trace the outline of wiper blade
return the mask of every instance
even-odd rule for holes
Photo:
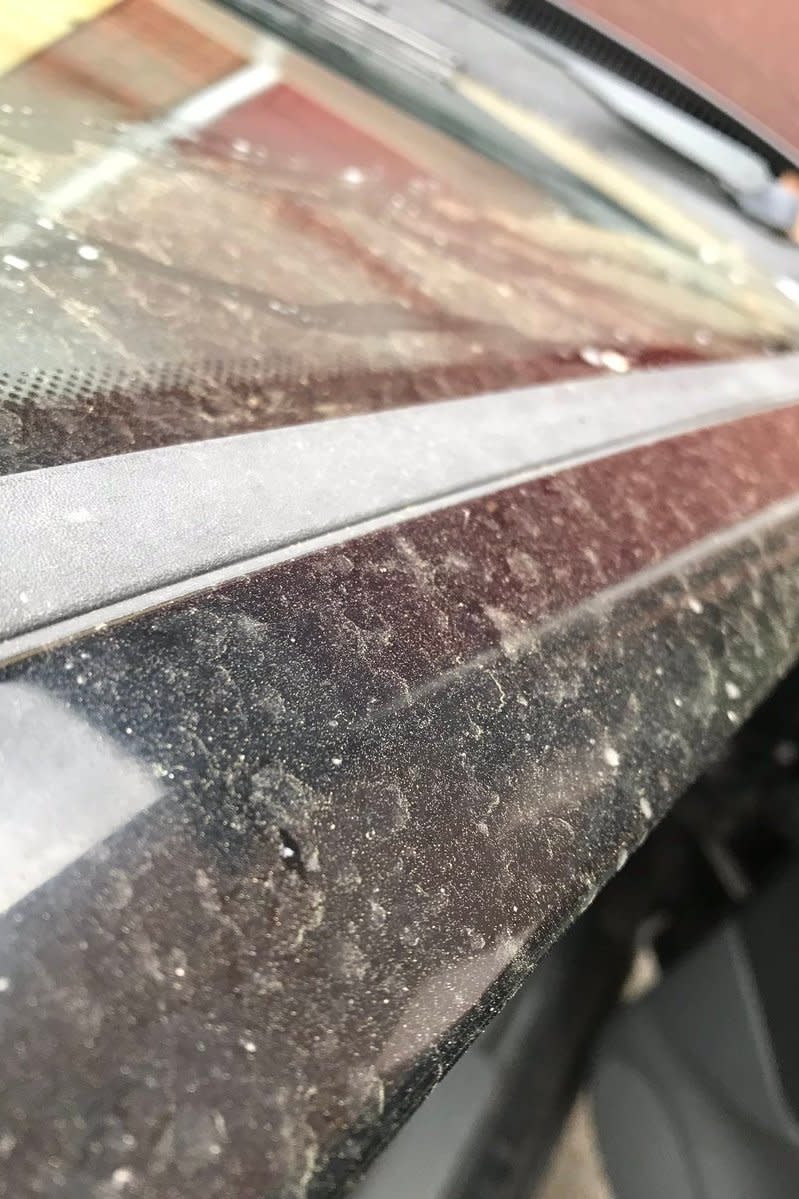
[[[480,11],[507,26],[509,17],[515,30],[524,37],[532,35],[535,41],[559,46],[656,96],[705,125],[720,132],[764,158],[775,176],[797,168],[796,149],[735,106],[672,63],[658,59],[656,53],[625,40],[618,30],[604,25],[601,19],[573,9],[569,0],[449,0],[470,12]]]

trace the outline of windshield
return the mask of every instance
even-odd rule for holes
[[[205,0],[127,0],[122,4],[75,2],[37,24],[20,18],[5,46],[0,93],[0,286],[4,316],[0,346],[0,472],[13,472],[110,454],[603,372],[776,351],[797,345],[797,309],[736,251],[649,192],[604,168],[578,138],[566,138],[531,113],[522,114],[473,81],[456,89],[439,79],[427,89],[444,117],[434,123],[415,117],[261,28]],[[504,148],[505,166],[479,152],[493,136]]]

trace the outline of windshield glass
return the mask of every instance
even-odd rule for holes
[[[226,9],[198,0],[75,1],[42,7],[38,23],[20,16],[4,43],[0,93],[0,474],[110,454],[602,372],[777,351],[797,345],[797,309],[737,253],[657,197],[605,170],[578,139],[567,139],[476,83],[437,81],[431,88],[447,118],[434,127]],[[478,152],[494,136],[515,170]]]

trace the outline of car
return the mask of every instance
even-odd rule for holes
[[[795,1097],[796,661],[799,648],[799,332],[795,157],[789,142],[585,17],[553,5],[283,0],[98,0],[43,6],[35,22],[14,13],[0,80],[0,345],[0,998],[3,1033],[0,1189],[13,1198],[254,1199],[338,1195],[358,1183],[363,1198],[531,1194],[589,1075],[606,1168],[617,1199],[794,1195],[799,1185]],[[628,979],[648,966],[646,994],[630,1001]]]

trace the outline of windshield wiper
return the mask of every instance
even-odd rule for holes
[[[559,63],[572,79],[615,114],[673,151],[710,176],[747,216],[772,229],[795,238],[799,229],[799,194],[784,177],[775,177],[765,159],[750,149],[644,90],[593,64],[574,60]]]
[[[547,0],[506,3],[500,0],[449,0],[440,7],[458,8],[475,20],[490,26],[494,34],[517,42],[520,30],[526,54],[555,68],[570,82],[615,115],[708,175],[746,216],[766,227],[799,241],[799,175],[773,172],[788,160],[756,134],[746,135],[738,121],[716,114],[713,125],[699,115],[713,107],[699,96],[693,106],[681,99],[688,86],[674,80],[674,96],[664,100],[645,85],[652,71],[659,81],[662,70],[654,66],[638,72],[639,82],[633,82],[616,68],[635,53],[621,45],[614,45],[620,60],[603,48],[603,58],[613,64],[613,70],[589,60],[593,41],[557,36],[530,18],[530,11],[559,14],[564,20],[580,24],[580,20]],[[420,30],[401,6],[393,5],[395,16],[375,0],[226,0],[232,7],[264,20],[291,38],[323,42],[334,57],[344,56],[385,75],[415,79],[418,99],[432,87],[438,94],[440,107],[445,94],[467,96],[467,90],[459,86],[461,80],[479,79],[482,65],[475,53],[475,40],[452,22],[446,44]],[[610,42],[609,36],[593,30],[597,37]]]
[[[724,108],[719,102],[576,13],[552,0],[453,0],[473,15],[482,14],[494,24],[523,28],[524,39],[533,51],[566,73],[579,86],[617,116],[677,154],[712,178],[747,217],[799,241],[799,174],[789,150]]]

